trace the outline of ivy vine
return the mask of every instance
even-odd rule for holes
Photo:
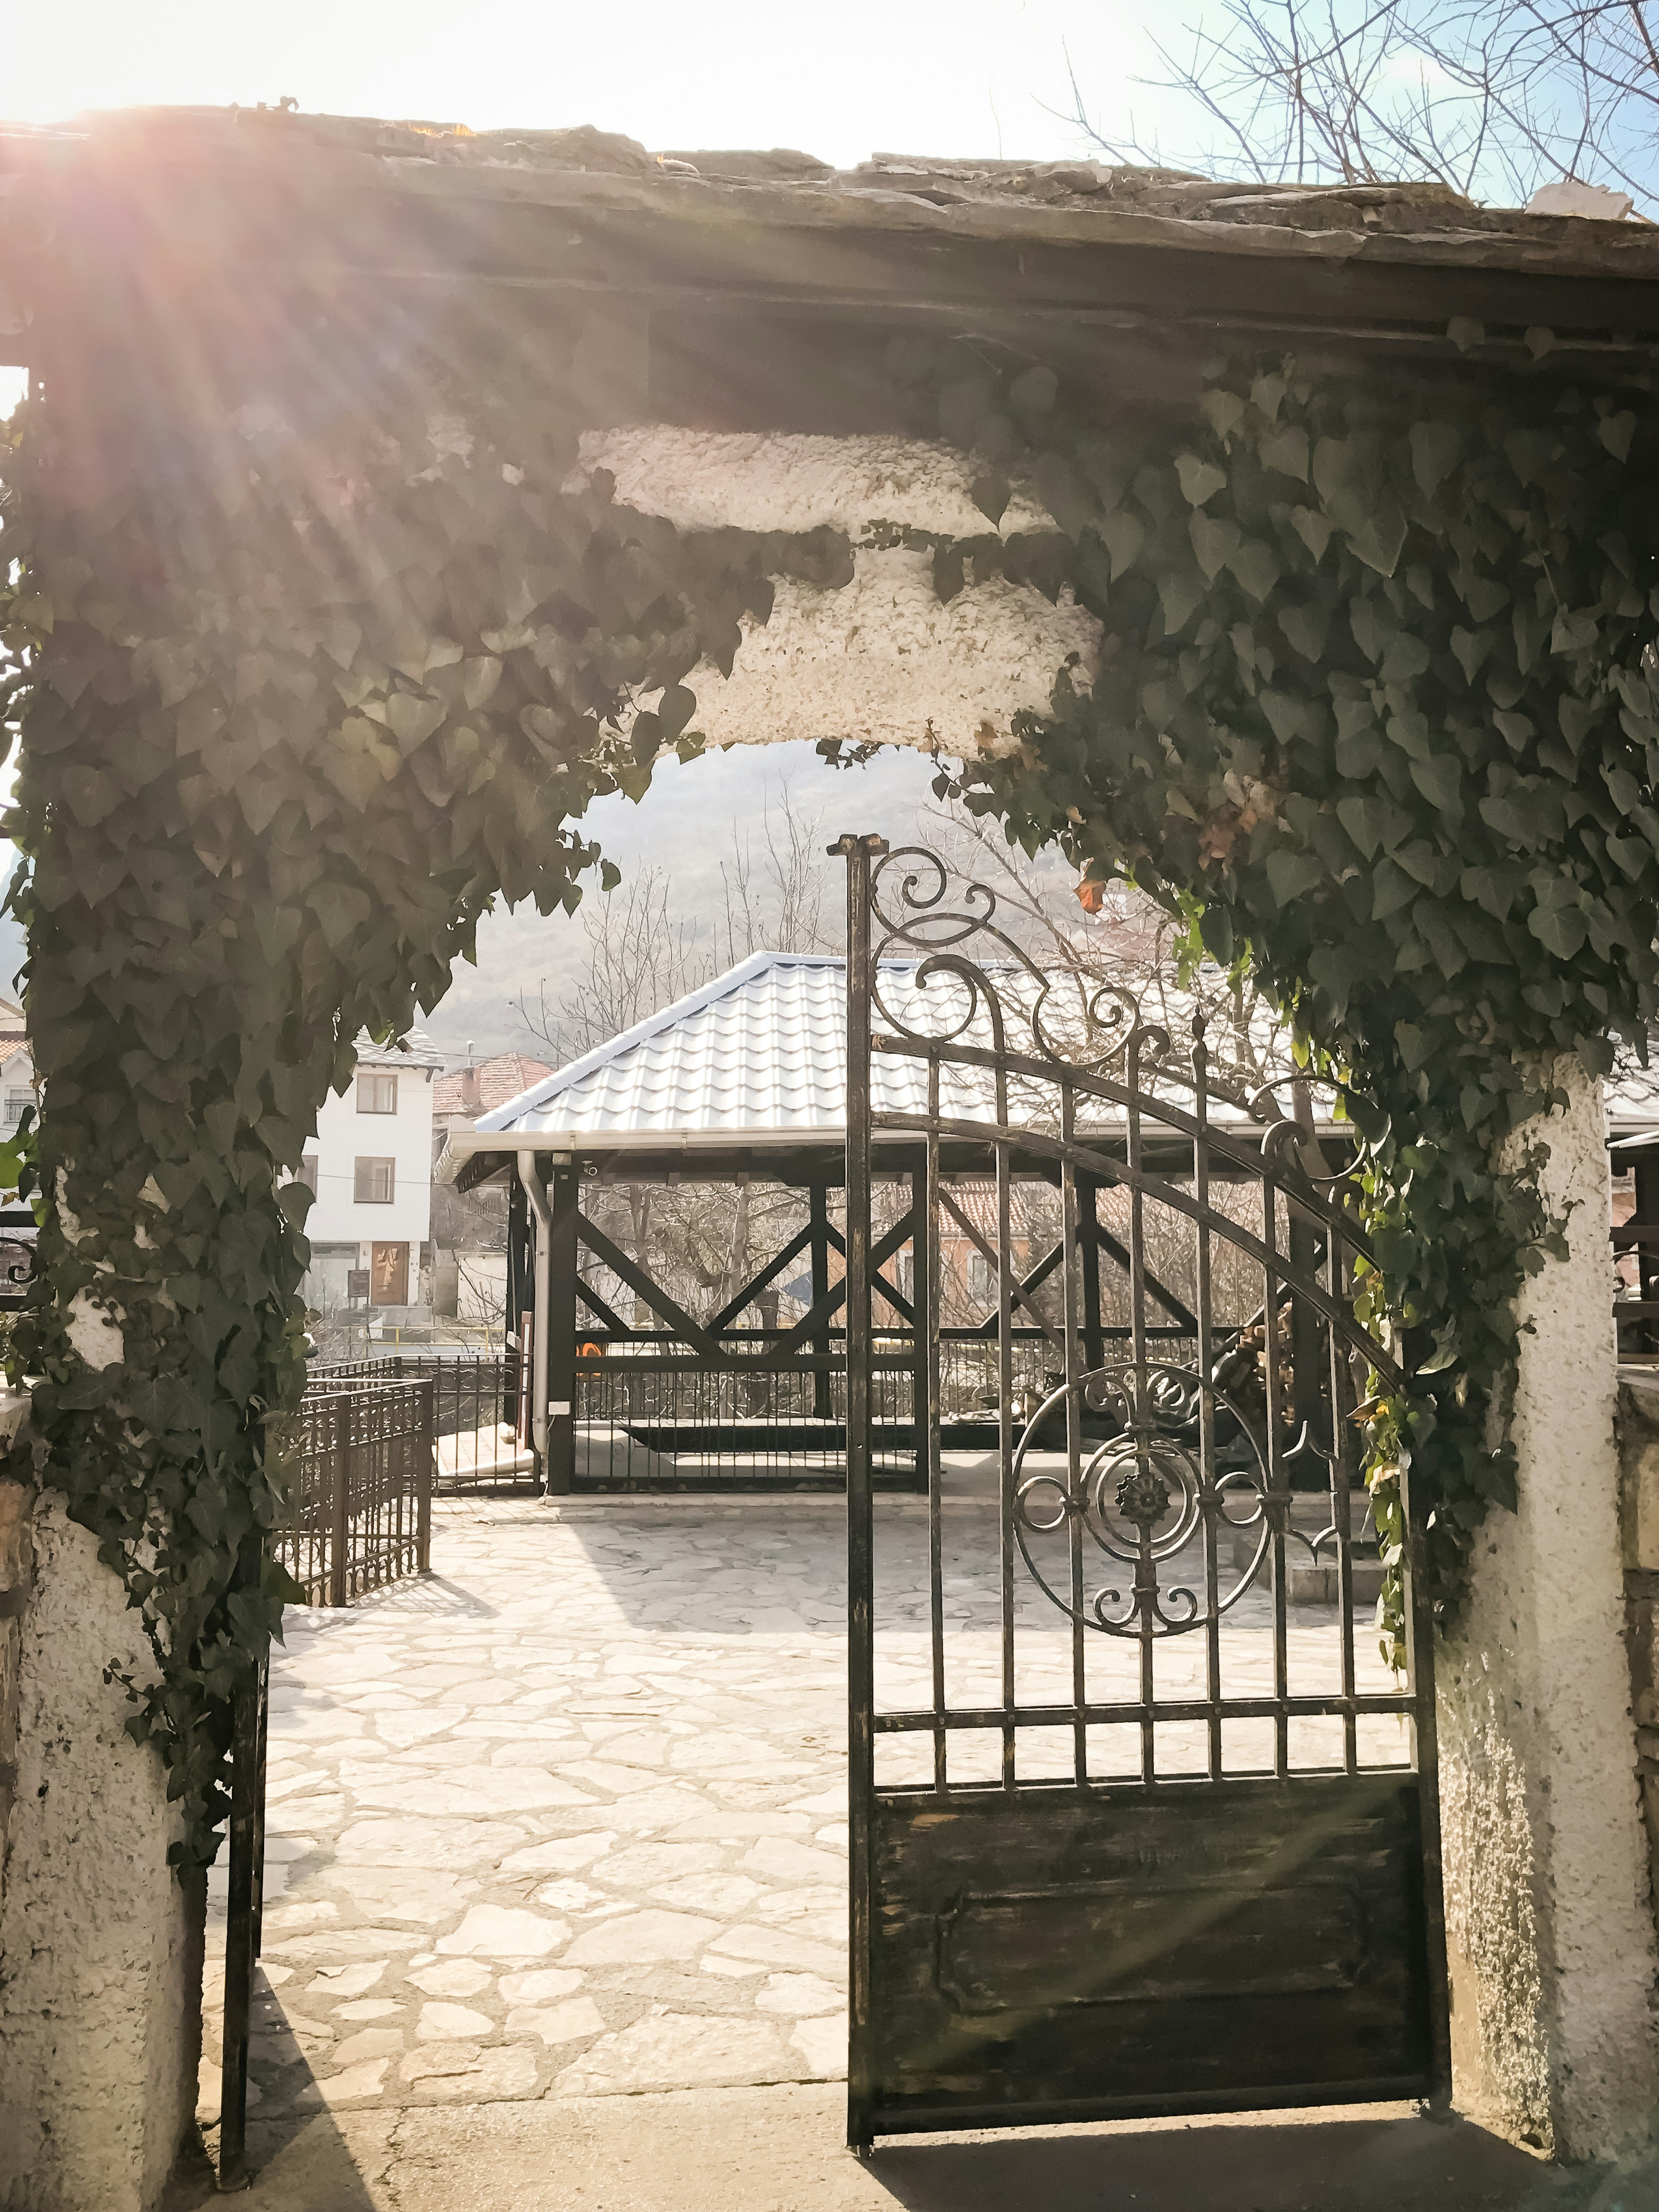
[[[523,365],[512,359],[453,369],[423,360],[364,409],[304,433],[305,393],[251,389],[228,433],[135,386],[113,360],[77,405],[33,398],[14,416],[1,461],[9,698],[23,733],[17,800],[6,825],[26,860],[10,901],[27,929],[26,1006],[46,1099],[36,1171],[51,1202],[39,1239],[39,1291],[15,1345],[54,1480],[139,1609],[155,1663],[149,1679],[130,1679],[132,1735],[159,1746],[185,1814],[177,1863],[210,1863],[225,1810],[231,1703],[298,1592],[264,1546],[283,1504],[268,1418],[296,1402],[304,1368],[298,1316],[309,1193],[290,1179],[328,1091],[349,1080],[359,1032],[389,1040],[437,1000],[494,896],[573,909],[598,851],[574,826],[596,795],[644,790],[659,750],[696,750],[686,673],[705,658],[729,671],[745,617],[765,619],[778,574],[834,586],[852,574],[843,538],[685,533],[614,506],[608,478],[571,482],[575,439]]]
[[[1018,751],[942,779],[1031,850],[1055,841],[1089,873],[1127,872],[1190,923],[1190,950],[1250,968],[1291,1018],[1310,1060],[1334,1081],[1361,1140],[1358,1182],[1381,1273],[1360,1283],[1360,1317],[1399,1330],[1411,1382],[1370,1401],[1370,1480],[1389,1573],[1379,1616],[1387,1656],[1403,1660],[1400,1469],[1409,1466],[1437,1607],[1455,1609],[1476,1532],[1490,1507],[1516,1504],[1516,1456],[1504,1432],[1518,1355],[1515,1294],[1564,1239],[1540,1197],[1541,1141],[1504,1158],[1514,1133],[1562,1098],[1553,1073],[1564,1053],[1605,1075],[1620,1033],[1644,1055],[1659,998],[1654,916],[1659,884],[1659,544],[1653,438],[1641,393],[1589,392],[1537,370],[1495,394],[1488,374],[1393,388],[1275,358],[1222,372],[1206,389],[1196,435],[1137,447],[1069,407],[1056,376],[904,341],[889,361],[945,434],[980,458],[975,495],[994,519],[1018,477],[1043,499],[1060,534],[1045,561],[1103,623],[1100,672],[1090,685],[1062,672],[1049,714],[1019,718]],[[994,539],[939,552],[946,580],[1006,562]]]
[[[697,750],[690,672],[705,659],[729,672],[746,621],[765,621],[780,574],[834,588],[853,573],[845,538],[690,532],[616,506],[608,478],[574,477],[574,434],[523,358],[434,348],[314,428],[308,394],[245,375],[239,408],[136,385],[118,360],[18,410],[0,456],[8,711],[22,726],[13,906],[28,931],[26,1001],[47,1107],[37,1138],[42,1285],[19,1336],[51,1474],[143,1613],[155,1666],[131,1684],[133,1735],[160,1747],[184,1814],[180,1868],[210,1861],[224,1809],[231,1695],[263,1653],[294,1590],[264,1553],[283,1503],[267,1425],[301,1387],[298,1305],[309,1194],[289,1179],[330,1086],[344,1086],[360,1030],[391,1039],[436,1000],[493,897],[571,909],[599,855],[579,826],[596,795],[643,791],[662,749]],[[1126,441],[1042,367],[908,337],[872,366],[918,429],[972,451],[985,534],[932,544],[940,593],[994,570],[1085,601],[1106,632],[1098,676],[1060,671],[1049,713],[1020,717],[1016,752],[964,764],[955,785],[1030,848],[1056,840],[1086,870],[1132,872],[1224,963],[1248,957],[1348,1099],[1382,1280],[1363,1286],[1362,1310],[1404,1327],[1413,1380],[1374,1407],[1372,1488],[1396,1544],[1391,1471],[1410,1457],[1437,1596],[1453,1601],[1481,1515],[1515,1493],[1500,1419],[1516,1354],[1511,1297],[1552,1237],[1533,1163],[1505,1172],[1498,1148],[1549,1099],[1553,1055],[1606,1067],[1612,1031],[1644,1039],[1659,994],[1651,918],[1659,872],[1651,440],[1630,396],[1589,395],[1536,375],[1504,394],[1448,380],[1419,408],[1277,362],[1213,380],[1198,436]],[[1001,536],[1014,483],[1030,485],[1054,528]]]

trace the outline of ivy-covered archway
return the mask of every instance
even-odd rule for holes
[[[159,1744],[188,1813],[181,1862],[206,1862],[223,1811],[229,1700],[275,1626],[284,1592],[258,1545],[276,1510],[264,1424],[296,1389],[304,1194],[285,1179],[360,1028],[392,1035],[434,1000],[492,896],[568,908],[598,858],[580,828],[594,794],[644,788],[661,748],[696,749],[697,665],[727,668],[782,575],[833,589],[852,574],[844,537],[686,531],[617,505],[605,478],[572,476],[582,416],[568,380],[472,309],[411,318],[380,300],[296,324],[273,311],[142,360],[112,345],[47,360],[11,430],[5,470],[11,690],[24,740],[15,828],[28,865],[13,900],[29,932],[28,1008],[48,1103],[40,1137],[42,1291],[22,1346],[52,1473],[143,1612],[160,1671],[134,1689],[134,1732]],[[1548,1103],[1557,1055],[1605,1067],[1613,1032],[1644,1039],[1656,991],[1650,904],[1659,877],[1650,443],[1638,393],[1558,371],[1543,331],[1518,365],[1380,379],[1349,361],[1236,356],[1210,371],[1196,418],[1133,432],[1093,386],[1034,353],[949,333],[896,336],[862,366],[890,420],[972,454],[975,496],[994,524],[1018,485],[1047,510],[1050,530],[929,540],[940,595],[993,573],[1082,601],[1105,629],[1095,681],[1059,670],[1050,712],[1022,718],[1018,750],[940,770],[1028,845],[1054,838],[1091,873],[1125,868],[1191,921],[1194,949],[1253,962],[1351,1102],[1384,1278],[1366,1291],[1370,1318],[1403,1329],[1413,1386],[1371,1408],[1376,1490],[1409,1450],[1439,1598],[1454,1607],[1474,1530],[1514,1489],[1502,1422],[1516,1349],[1512,1296],[1555,1234],[1530,1169],[1500,1164],[1504,1140]]]

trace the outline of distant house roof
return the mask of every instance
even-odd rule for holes
[[[445,1057],[425,1031],[414,1028],[390,1046],[376,1043],[366,1032],[359,1032],[355,1048],[358,1064],[368,1066],[400,1068],[413,1066],[439,1071],[444,1066]]]
[[[497,1054],[439,1077],[434,1086],[434,1114],[439,1121],[460,1118],[470,1123],[481,1113],[489,1113],[510,1103],[556,1072],[547,1064],[517,1052]]]

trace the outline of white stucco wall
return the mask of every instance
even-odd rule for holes
[[[854,544],[854,580],[842,590],[824,590],[781,579],[769,622],[749,623],[730,679],[706,663],[687,678],[699,702],[695,724],[715,744],[837,738],[939,748],[955,757],[1009,746],[1011,718],[1020,709],[1046,710],[1057,672],[1074,655],[1082,683],[1094,672],[1101,627],[1066,592],[1056,606],[1034,588],[992,576],[942,604],[933,588],[929,553],[869,543],[884,524],[965,538],[988,534],[994,527],[971,501],[969,458],[948,445],[890,437],[708,433],[661,425],[588,433],[580,443],[583,465],[614,475],[618,501],[687,527],[803,532],[826,526],[846,532]],[[1003,536],[1054,528],[1051,518],[1025,501],[1014,501],[998,526]]]
[[[158,1754],[132,1743],[123,1726],[132,1711],[119,1686],[103,1683],[103,1665],[116,1658],[142,1673],[150,1660],[118,1577],[98,1560],[95,1538],[67,1521],[59,1498],[46,1492],[33,1504],[33,1585],[21,1620],[17,1786],[0,1899],[0,2205],[8,2212],[151,2212],[195,2113],[203,1914],[167,1864],[167,1850],[179,1831]]]
[[[316,1135],[305,1151],[318,1156],[318,1192],[307,1219],[307,1235],[313,1243],[405,1242],[415,1247],[429,1239],[433,1116],[432,1070],[422,1066],[364,1061],[363,1074],[396,1073],[398,1106],[393,1115],[359,1112],[356,1076],[343,1097],[331,1093],[318,1116]],[[392,1158],[395,1161],[394,1196],[391,1204],[358,1203],[355,1198],[355,1164],[357,1157]],[[416,1254],[410,1250],[411,1286]]]
[[[1566,1060],[1556,1073],[1571,1103],[1521,1134],[1550,1147],[1543,1186],[1556,1212],[1571,1206],[1568,1259],[1547,1263],[1518,1302],[1524,1324],[1513,1431],[1518,1453],[1519,1512],[1492,1511],[1477,1543],[1468,1612],[1437,1657],[1443,1845],[1456,2100],[1461,2109],[1512,2136],[1571,2159],[1606,2156],[1650,2133],[1659,2103],[1655,2012],[1659,1964],[1636,1776],[1636,1749],[1623,1622],[1618,1458],[1613,1433],[1616,1371],[1607,1255],[1608,1172],[1601,1089]]]

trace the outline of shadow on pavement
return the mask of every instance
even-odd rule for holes
[[[1404,2118],[1326,2120],[1290,2124],[1201,2122],[1070,2135],[935,2143],[883,2142],[868,2160],[868,2171],[906,2212],[1395,2212],[1421,2207],[1435,2212],[1652,2212],[1659,2204],[1659,2161],[1622,2173],[1548,2166],[1470,2124]]]
[[[390,2138],[397,2112],[354,2114],[353,2141],[349,2144],[331,2114],[316,2111],[289,2115],[264,2124],[250,2123],[247,2141],[249,2169],[255,2182],[249,2210],[276,2195],[284,2207],[304,2208],[304,2212],[379,2212],[387,2200],[375,2185],[390,2162]],[[226,2203],[216,2185],[217,2127],[206,2130],[202,2146],[181,2159],[159,2212],[201,2212],[207,2205]]]

